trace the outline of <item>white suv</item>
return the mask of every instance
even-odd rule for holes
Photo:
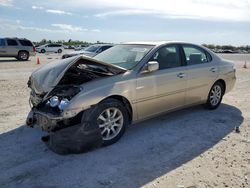
[[[36,47],[36,51],[40,53],[51,52],[53,52],[62,53],[63,49],[63,45],[59,44],[46,44],[38,47]]]

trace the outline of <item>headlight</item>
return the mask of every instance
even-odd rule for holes
[[[49,99],[49,104],[51,107],[55,107],[59,105],[60,103],[59,98],[56,96],[54,96]]]
[[[68,105],[69,101],[69,100],[65,98],[63,99],[62,99],[58,107],[60,110],[64,110],[64,108]]]

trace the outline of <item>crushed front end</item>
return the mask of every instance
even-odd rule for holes
[[[37,125],[50,134],[41,139],[47,144],[50,149],[59,154],[80,153],[102,145],[102,138],[100,130],[96,123],[88,119],[82,118],[84,113],[87,118],[87,113],[91,113],[91,108],[83,109],[84,104],[79,102],[77,97],[85,92],[84,89],[84,84],[93,80],[115,75],[124,71],[125,70],[85,57],[81,56],[79,57],[71,58],[48,64],[33,72],[28,82],[28,86],[31,90],[30,95],[30,100],[31,110],[27,117],[26,124],[31,127]],[[77,107],[70,107],[73,100]]]
[[[30,112],[28,115],[26,122],[27,125],[33,127],[35,124],[42,128],[42,130],[49,132],[54,131],[70,126],[80,123],[81,119],[81,114],[72,114],[69,116],[65,116],[64,111],[65,108],[73,97],[83,89],[79,86],[66,85],[68,86],[58,86],[53,89],[49,94],[45,94],[41,95],[34,93],[36,92],[32,89],[30,96],[30,103],[32,107]]]

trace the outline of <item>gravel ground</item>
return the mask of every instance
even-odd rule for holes
[[[26,85],[28,77],[33,70],[46,63],[61,57],[56,54],[37,54],[42,65],[37,65],[34,56],[29,62],[18,62],[10,58],[0,59],[0,160],[0,187],[21,187],[25,188],[50,187],[130,187],[154,187],[171,188],[182,187],[196,188],[215,187],[250,188],[250,182],[250,55],[242,55],[222,54],[222,56],[235,61],[237,69],[237,82],[233,91],[225,95],[221,107],[214,111],[208,111],[199,106],[189,108],[130,126],[123,138],[116,144],[87,153],[76,155],[60,156],[48,150],[39,139],[44,133],[37,128],[29,128],[24,125],[25,119],[29,109],[28,99],[29,95],[29,90]],[[241,68],[245,61],[249,61],[249,69]],[[240,133],[234,133],[235,126],[240,126]]]

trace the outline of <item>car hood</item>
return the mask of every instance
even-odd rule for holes
[[[81,59],[86,60],[93,65],[97,66],[98,67],[104,67],[114,75],[121,73],[126,72],[126,69],[110,64],[99,61],[89,57],[83,56],[75,56],[77,57],[73,57],[65,59],[52,62],[47,64],[36,70],[31,74],[30,81],[30,86],[35,92],[37,94],[41,95],[46,93],[53,89],[59,82],[67,70]]]

